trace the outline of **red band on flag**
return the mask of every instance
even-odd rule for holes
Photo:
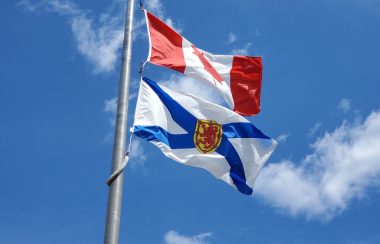
[[[234,111],[242,115],[248,116],[256,114],[260,112],[260,96],[262,77],[262,64],[261,57],[234,56],[233,61],[232,68],[230,72],[230,83],[231,91],[234,101]]]
[[[150,57],[149,62],[166,67],[177,71],[183,74],[186,66],[182,49],[182,37],[175,31],[164,23],[151,13],[146,12],[148,21],[149,29],[148,27],[150,41],[151,43]]]

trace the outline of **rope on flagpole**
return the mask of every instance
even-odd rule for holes
[[[112,183],[124,170],[129,160],[131,153],[132,142],[133,134],[133,128],[135,127],[131,127],[130,130],[130,138],[128,146],[128,150],[127,150],[123,161],[119,168],[114,171],[107,180],[107,182],[106,182],[108,186],[112,184]],[[140,63],[139,71],[140,77],[140,82],[141,82],[145,66],[145,65],[147,62],[148,61],[143,62],[142,60]],[[140,3],[141,5],[141,0]]]
[[[106,182],[108,186],[112,184],[112,183],[124,170],[128,162],[130,157],[131,151],[132,142],[133,134],[132,129],[134,128],[131,128],[131,133],[129,142],[128,149],[126,153],[123,161],[119,168],[113,172],[107,180],[107,182]]]
[[[147,62],[148,61],[143,62],[142,60],[140,63],[139,73],[140,75],[140,81],[141,79],[142,78],[145,66],[145,65]]]
[[[130,138],[128,146],[128,150],[127,150],[123,161],[119,168],[114,171],[107,180],[107,185],[109,186],[124,170],[128,162],[130,157],[132,144],[133,132],[134,126],[130,128]],[[140,86],[143,75],[144,70],[146,62],[148,61],[142,61],[141,60],[139,69],[140,79]],[[141,5],[141,0],[140,3]],[[134,120],[133,123],[134,125]]]
[[[144,7],[143,2],[144,1],[140,0],[139,5],[139,9],[142,11],[144,11]]]

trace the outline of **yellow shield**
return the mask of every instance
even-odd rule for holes
[[[205,153],[211,153],[215,151],[219,146],[221,142],[222,136],[222,125],[218,124],[216,121],[208,120],[197,120],[197,123],[196,128],[194,134],[194,143],[196,147],[200,152]]]

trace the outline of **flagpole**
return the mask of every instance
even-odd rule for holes
[[[123,51],[122,56],[120,79],[116,121],[112,159],[111,173],[116,172],[121,166],[125,156],[125,150],[127,127],[128,105],[129,88],[130,78],[130,67],[132,51],[133,18],[134,16],[134,0],[127,0],[126,19],[124,33]],[[104,240],[104,244],[118,244],[121,212],[122,198],[123,176],[123,171],[109,184],[108,202]]]

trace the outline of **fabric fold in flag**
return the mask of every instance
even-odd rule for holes
[[[202,168],[208,171],[217,178],[224,181],[244,194],[251,194],[254,182],[261,168],[270,156],[277,145],[276,141],[265,135],[245,118],[226,108],[203,100],[197,97],[172,90],[144,77],[141,82],[135,113],[133,134],[154,144],[168,157],[183,164]]]
[[[215,55],[199,49],[178,33],[151,13],[145,10],[146,21],[150,46],[149,53],[147,61],[153,64],[160,65],[179,72],[215,87],[225,100],[230,107],[236,112],[242,115],[249,116],[259,113],[260,109],[260,97],[262,77],[262,62],[261,57],[254,57],[234,55]]]

